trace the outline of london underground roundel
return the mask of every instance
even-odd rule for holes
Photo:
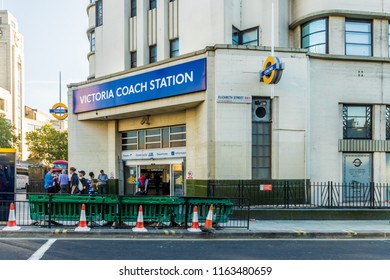
[[[63,120],[67,118],[68,114],[68,109],[66,105],[62,103],[57,103],[52,106],[52,109],[50,109],[50,113],[57,119],[59,120]]]
[[[261,82],[265,82],[267,84],[277,84],[280,80],[284,69],[284,65],[278,57],[273,56],[269,56],[265,61],[263,66],[263,70],[260,73],[260,80]]]

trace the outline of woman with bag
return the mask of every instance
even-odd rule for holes
[[[79,182],[81,182],[81,187],[79,187],[80,194],[88,194],[88,190],[87,185],[88,185],[87,180],[84,176],[85,176],[85,171],[81,170],[80,172],[79,170]]]

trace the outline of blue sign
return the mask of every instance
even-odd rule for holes
[[[130,104],[158,99],[190,93],[206,90],[206,58],[201,59],[157,70],[124,78],[88,87],[73,90],[73,113],[79,113]]]

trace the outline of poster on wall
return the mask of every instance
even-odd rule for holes
[[[358,200],[360,201],[364,199],[367,194],[369,188],[369,184],[372,180],[372,154],[366,153],[368,154],[343,154],[343,181],[346,185],[344,192],[344,199],[357,201]]]

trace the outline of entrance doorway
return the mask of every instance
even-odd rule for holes
[[[176,161],[166,161],[160,160],[158,161],[146,160],[144,161],[126,161],[124,166],[125,188],[124,193],[127,195],[135,194],[139,191],[137,188],[136,181],[140,176],[141,174],[148,179],[147,195],[156,196],[162,195],[171,196],[183,196],[185,192],[184,168],[184,160]]]

